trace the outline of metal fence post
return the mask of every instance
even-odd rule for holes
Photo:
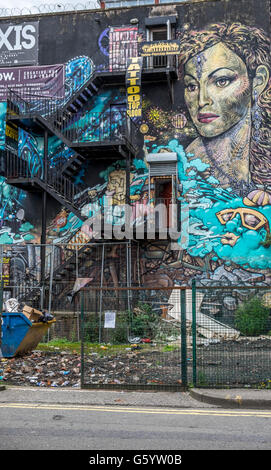
[[[105,247],[104,243],[103,242],[102,249],[102,260],[101,271],[101,275],[100,288],[101,286],[100,293],[100,303],[99,322],[99,343],[101,343],[101,338],[102,320],[102,314],[103,296],[103,289],[102,291],[103,285],[104,266]]]
[[[185,388],[187,385],[187,352],[186,331],[186,290],[182,288],[181,293],[181,374],[182,384]]]
[[[81,358],[80,377],[80,382],[81,388],[83,388],[84,380],[84,291],[80,291],[80,295],[81,315],[81,326],[80,330],[81,334],[80,333],[81,339]]]
[[[0,360],[3,356],[2,355],[2,320],[3,302],[3,287],[4,283],[3,278],[1,273],[0,295]],[[0,374],[1,376],[1,372]]]
[[[48,310],[49,314],[51,313],[52,297],[53,280],[54,266],[54,251],[55,247],[53,244],[52,249],[52,250],[50,254],[50,277],[49,294],[49,301]],[[49,328],[48,331],[49,333]]]
[[[197,357],[196,356],[197,352],[196,345],[196,298],[196,283],[194,278],[192,281],[192,338],[193,358],[193,386],[196,387],[197,383],[197,366],[196,361]]]

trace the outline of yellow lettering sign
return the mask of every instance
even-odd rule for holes
[[[129,95],[127,98],[128,102],[140,101],[140,95]]]
[[[138,86],[131,86],[127,88],[127,93],[130,94],[136,94],[140,92],[140,87]]]
[[[131,71],[140,71],[140,65],[138,64],[131,64],[129,65],[127,70],[130,72]]]

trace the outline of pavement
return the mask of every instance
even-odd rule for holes
[[[0,404],[9,403],[24,403],[69,405],[108,406],[154,407],[169,408],[229,408],[252,409],[271,409],[271,390],[246,388],[238,389],[207,389],[191,388],[186,391],[172,392],[151,391],[101,390],[96,390],[68,388],[62,389],[30,387],[20,387],[5,385],[0,385]]]

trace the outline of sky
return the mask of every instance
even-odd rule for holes
[[[13,9],[18,9],[22,10],[24,8],[30,8],[51,5],[51,6],[60,5],[76,5],[78,4],[85,5],[89,3],[95,2],[95,0],[58,0],[9,0],[7,3],[7,0],[0,0],[0,9],[4,8]],[[53,10],[53,11],[57,11],[57,8]],[[33,10],[33,13],[35,13],[35,10]]]
[[[54,1],[38,0],[9,0],[8,2],[5,0],[0,0],[0,8],[10,8],[8,9],[17,8],[21,9],[24,8],[29,8],[35,6],[43,5],[44,4],[57,3],[57,1],[53,2]]]

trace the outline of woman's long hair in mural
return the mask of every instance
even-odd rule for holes
[[[187,61],[207,49],[221,42],[242,59],[246,66],[251,85],[251,93],[252,91],[252,81],[255,77],[257,68],[261,65],[267,67],[270,73],[270,40],[266,33],[261,29],[237,23],[226,24],[222,23],[219,24],[213,24],[202,30],[194,30],[184,29],[181,36],[180,72],[183,73],[183,68]],[[252,122],[250,150],[250,170],[252,181],[257,184],[267,185],[271,183],[271,149],[270,145],[271,139],[271,79],[269,75],[268,83],[260,95],[256,97],[252,97],[253,106],[252,111]]]

